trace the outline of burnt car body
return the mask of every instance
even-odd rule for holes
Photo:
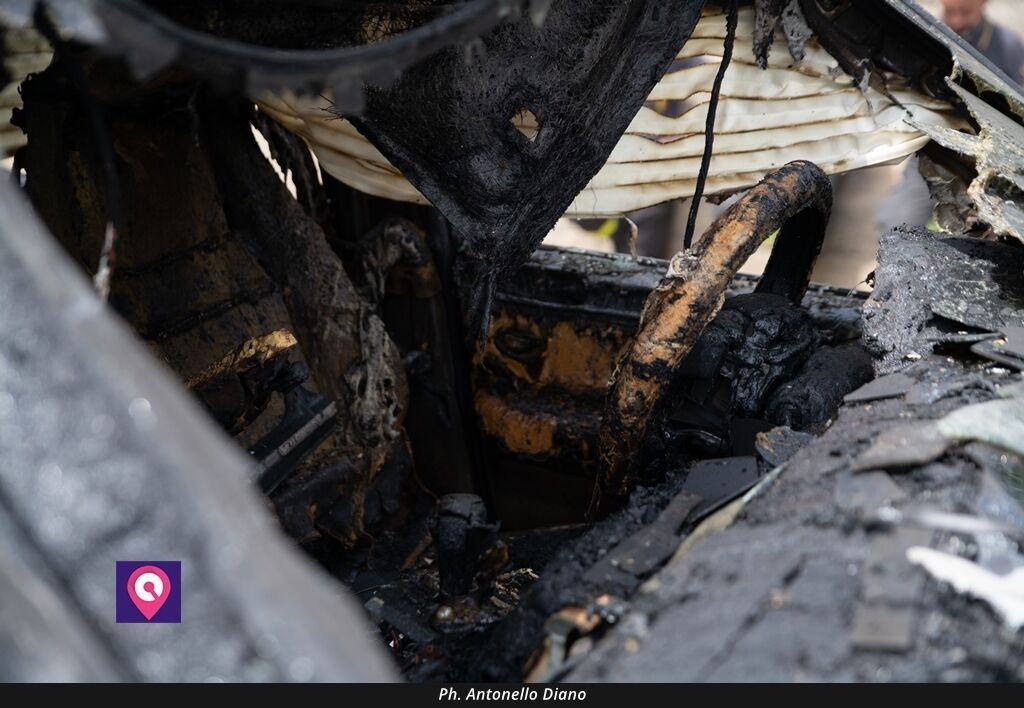
[[[6,1],[0,19],[29,57],[55,50],[50,66],[28,63],[12,117],[28,144],[17,146],[0,213],[3,282],[0,418],[0,632],[15,649],[0,661],[7,679],[278,680],[1021,680],[1022,528],[1023,235],[1024,97],[1006,77],[912,2],[755,2],[738,23],[701,1],[608,3],[477,0],[448,8],[302,3],[285,15],[274,2],[176,3],[110,0],[34,3]],[[538,246],[556,219],[576,204],[688,40],[708,16],[721,17],[725,44],[750,40],[751,61],[769,61],[773,35],[797,56],[813,38],[850,80],[844,91],[876,91],[898,107],[906,89],[944,117],[909,123],[947,235],[902,227],[884,237],[870,296],[808,282],[833,199],[823,170],[805,161],[734,174],[702,166],[710,194],[750,189],[696,244],[669,261]],[[190,623],[132,636],[115,631],[108,594],[113,561],[138,555],[182,559]],[[363,163],[328,165],[297,99],[290,115],[265,92],[320,98],[359,131]],[[354,187],[371,171],[394,170],[416,189],[394,193]],[[736,275],[747,255],[772,236],[775,250],[763,277]],[[529,136],[509,121],[526,111],[537,126]],[[58,585],[74,599],[56,612]],[[830,173],[858,166],[836,159]]]

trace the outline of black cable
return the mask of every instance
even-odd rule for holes
[[[726,71],[731,61],[738,21],[738,0],[730,0],[727,16],[727,29],[722,60],[712,88],[705,129],[705,146],[688,217],[684,239],[684,249],[689,249],[692,244],[698,211],[703,194],[713,152],[715,119],[722,85]]]

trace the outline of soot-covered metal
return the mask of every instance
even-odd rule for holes
[[[507,276],[524,262],[600,166],[698,21],[704,0],[592,0],[553,3],[539,26],[528,16],[503,25],[463,51],[446,50],[404,73],[390,88],[368,91],[366,107],[356,124],[448,218],[475,258],[478,282],[470,309],[481,324],[488,315],[495,279]],[[540,129],[532,140],[515,129],[511,120],[523,110],[535,115]]]

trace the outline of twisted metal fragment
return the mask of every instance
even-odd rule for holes
[[[601,428],[602,469],[596,485],[590,512],[593,516],[615,507],[636,483],[638,455],[649,422],[675,372],[724,302],[724,293],[741,266],[770,235],[779,231],[769,263],[756,291],[777,294],[799,304],[808,285],[810,273],[822,243],[832,204],[832,189],[826,174],[812,162],[798,161],[787,164],[768,175],[713,224],[694,248],[679,253],[672,259],[669,271],[646,301],[638,333],[618,364],[611,384]]]

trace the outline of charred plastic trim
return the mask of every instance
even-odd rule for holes
[[[602,470],[591,506],[591,515],[605,512],[628,493],[635,482],[634,462],[649,420],[676,370],[722,305],[726,290],[738,270],[763,241],[781,228],[769,264],[756,290],[785,296],[798,305],[807,288],[811,269],[822,244],[832,205],[832,190],[827,175],[811,162],[792,162],[769,175],[712,225],[695,248],[675,255],[666,275],[646,301],[638,334],[618,365],[610,390],[601,429]]]
[[[367,92],[365,109],[354,125],[448,220],[464,245],[460,273],[474,285],[468,296],[467,330],[476,339],[485,334],[495,287],[522,265],[599,169],[697,24],[705,0],[586,0],[552,3],[541,26],[525,15],[481,37],[480,52],[467,63],[465,53],[445,50],[406,70],[389,88]],[[534,114],[540,130],[532,141],[515,129],[511,120],[524,109]]]

